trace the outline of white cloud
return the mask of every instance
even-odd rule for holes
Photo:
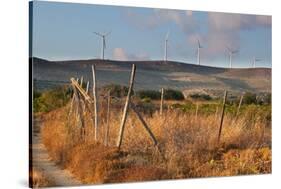
[[[129,53],[124,50],[125,49],[118,47],[120,48],[117,48],[113,49],[113,59],[123,61],[130,61],[128,60],[134,61],[149,60],[150,58],[148,54],[144,52],[143,52],[136,54]]]
[[[118,60],[127,61],[128,59],[128,57],[124,49],[120,48],[115,48],[113,51],[113,59]]]
[[[194,15],[194,11],[171,10],[163,9],[155,9],[149,14],[141,14],[133,11],[133,9],[128,9],[127,20],[135,26],[142,29],[152,29],[162,25],[170,22],[175,23],[186,36],[187,45],[192,45],[192,46],[197,44],[197,40],[198,38],[203,45],[205,47],[203,51],[209,55],[214,56],[225,52],[227,46],[234,49],[239,49],[240,45],[240,32],[247,30],[254,30],[260,28],[267,27],[271,27],[272,23],[271,16],[252,15],[238,14],[226,13],[210,12],[206,12],[207,14],[206,20],[199,20]],[[199,24],[203,22],[208,24],[205,25]],[[203,30],[206,32],[199,32]]]
[[[208,47],[207,51],[209,55],[214,55],[225,52],[227,46],[234,49],[239,49],[240,45],[240,32],[244,30],[253,30],[258,28],[271,26],[271,17],[269,16],[244,15],[242,14],[233,14],[219,13],[209,12],[208,15],[208,32],[205,37]]]
[[[124,16],[125,20],[129,22],[131,24],[140,29],[152,29],[169,22],[173,22],[177,24],[184,32],[190,33],[195,31],[198,26],[197,22],[195,21],[191,11],[174,10],[162,9],[153,9],[152,13],[144,15],[136,12],[131,9],[127,9]]]

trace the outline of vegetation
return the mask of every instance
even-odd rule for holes
[[[257,102],[257,95],[253,93],[247,92],[244,94],[243,101],[243,103],[246,104],[256,104]]]
[[[165,109],[163,116],[159,116],[158,105],[146,100],[138,102],[138,109],[149,109],[144,106],[153,106],[156,110],[148,114],[143,114],[144,118],[159,142],[159,149],[157,150],[133,112],[129,112],[129,116],[127,121],[121,151],[115,147],[122,112],[113,101],[110,117],[109,146],[105,147],[103,143],[106,125],[105,119],[106,104],[99,102],[99,116],[101,120],[99,124],[100,131],[99,136],[99,142],[94,142],[92,121],[89,114],[85,113],[86,134],[85,139],[81,139],[79,124],[73,115],[71,120],[67,119],[69,104],[62,108],[54,110],[44,115],[44,126],[42,131],[43,141],[52,159],[62,166],[68,169],[84,183],[107,183],[140,181],[189,178],[213,176],[228,176],[246,174],[260,174],[271,173],[271,105],[242,105],[238,118],[236,115],[237,105],[227,105],[220,144],[216,144],[220,117],[215,115],[217,104],[200,104],[197,117],[195,113],[196,105],[192,103],[181,104],[177,103]]]
[[[184,96],[182,92],[180,90],[166,89],[164,92],[164,99],[169,100],[184,100]]]
[[[212,100],[211,96],[206,94],[200,94],[197,93],[189,95],[192,99],[199,100]]]
[[[65,106],[67,102],[68,102],[70,98],[72,93],[73,93],[70,87],[66,86],[62,86],[64,87],[57,87],[57,88],[42,92],[40,92],[35,90],[33,94],[33,112],[48,112],[57,108],[59,108]]]
[[[103,87],[102,91],[104,91],[101,93],[105,93],[110,90],[110,94],[113,96],[120,98],[126,96],[127,96],[128,91],[128,87],[126,86],[115,84],[112,84],[108,85],[104,87]]]
[[[242,115],[247,113],[248,112],[252,112],[252,114],[264,115],[266,118],[267,116],[269,121],[271,118],[271,105],[264,105],[254,104],[246,105],[248,104],[243,104],[240,109],[239,114]],[[212,103],[199,103],[198,106],[199,113],[206,115],[212,115],[219,112],[222,108],[222,104]],[[181,103],[183,104],[176,103],[171,105],[171,108],[180,110],[186,113],[194,113],[196,110],[196,104],[191,102]],[[238,107],[238,104],[226,104],[226,106],[225,113],[234,116],[236,116]]]
[[[160,100],[161,96],[161,92],[160,91],[152,90],[141,90],[137,92],[137,96],[142,99],[146,99],[148,98],[154,100]],[[165,89],[167,90],[164,90],[164,99],[167,100],[184,100],[184,96],[182,92],[178,90],[169,89]]]
[[[161,97],[161,93],[160,91],[152,90],[141,90],[137,92],[137,96],[142,99],[146,99],[148,98],[154,100],[159,100]]]

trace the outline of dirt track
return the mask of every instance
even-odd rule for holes
[[[41,121],[37,119],[37,120],[34,121],[34,125],[32,143],[33,141],[32,148],[32,166],[37,169],[41,171],[46,178],[51,184],[52,182],[52,186],[70,186],[81,185],[82,183],[75,179],[72,175],[68,170],[63,170],[60,168],[53,162],[50,159],[47,151],[41,140],[40,125],[42,128]]]

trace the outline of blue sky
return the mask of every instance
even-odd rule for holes
[[[35,1],[33,7],[33,56],[44,58],[50,60],[60,60],[100,58],[101,52],[101,39],[92,33],[93,31],[100,32],[112,32],[106,39],[107,47],[105,50],[105,58],[117,60],[162,60],[164,56],[164,40],[167,32],[170,31],[168,46],[168,59],[197,64],[197,39],[199,39],[203,47],[200,52],[202,65],[225,67],[230,66],[226,46],[235,50],[239,50],[238,54],[233,55],[233,67],[250,67],[253,57],[263,60],[256,63],[258,67],[271,67],[272,51],[271,47],[272,31],[271,16],[236,14],[162,9],[109,6],[84,4]]]

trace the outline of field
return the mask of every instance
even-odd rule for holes
[[[93,125],[93,118],[90,111],[83,111],[84,123],[83,130],[77,112],[69,110],[76,110],[71,100],[73,92],[66,87],[62,89],[58,89],[35,95],[36,109],[35,117],[42,119],[43,124],[42,131],[42,140],[47,149],[50,156],[60,167],[68,170],[79,180],[83,183],[92,184],[127,182],[206,177],[215,176],[229,176],[255,174],[266,174],[271,173],[271,102],[261,103],[245,97],[241,107],[238,112],[239,97],[236,101],[226,101],[224,118],[219,142],[218,137],[223,106],[222,98],[209,99],[203,98],[168,99],[164,100],[163,113],[160,113],[160,99],[155,97],[149,91],[150,98],[136,91],[132,97],[131,101],[147,124],[157,141],[156,146],[134,111],[129,108],[124,130],[123,141],[120,148],[116,147],[124,105],[126,100],[127,88],[121,88],[121,93],[111,89],[110,110],[108,106],[107,89],[99,89],[98,104],[98,123],[99,129],[97,141],[95,139],[95,129]]]

